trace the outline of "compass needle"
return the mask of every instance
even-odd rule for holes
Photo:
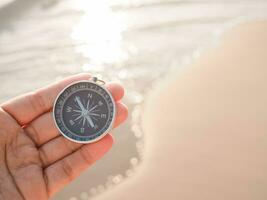
[[[81,115],[79,116],[75,119],[74,120],[76,121],[84,116]]]
[[[86,108],[88,111],[90,104],[90,99],[88,99]]]
[[[98,84],[98,82],[94,82],[95,78],[94,80],[86,80],[74,83],[64,88],[57,98],[55,104],[53,112],[54,112],[54,118],[57,126],[61,134],[67,138],[73,141],[81,143],[90,143],[98,140],[108,133],[112,129],[115,118],[115,103],[112,96],[106,87]]]
[[[94,105],[94,101],[92,101],[92,102],[89,106],[88,110],[89,110],[92,108],[90,107]]]
[[[100,114],[92,113],[88,114],[91,116],[95,116],[100,117]]]
[[[86,120],[84,116],[83,119],[83,128],[86,122]]]
[[[98,105],[96,105],[90,109],[89,112],[94,110],[94,109],[98,107]]]
[[[82,111],[86,110],[85,109],[80,99],[80,97],[76,96],[75,99],[79,106]]]
[[[81,113],[83,111],[79,110],[73,110],[73,112],[77,112]]]
[[[95,116],[91,116],[93,120],[94,119],[95,121],[99,121],[98,120]]]
[[[100,112],[100,110],[96,109],[98,110],[94,110],[93,113]]]
[[[86,115],[86,120],[87,118],[88,122],[93,129],[94,125],[94,124],[90,116],[88,115]]]

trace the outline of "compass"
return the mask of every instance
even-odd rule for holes
[[[81,81],[76,82],[69,85],[62,90],[57,97],[54,104],[53,113],[55,123],[61,134],[70,140],[75,142],[82,143],[89,143],[97,141],[103,137],[112,129],[115,118],[115,103],[110,93],[104,86],[104,82],[94,77],[89,80]]]

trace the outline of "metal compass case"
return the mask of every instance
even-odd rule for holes
[[[116,111],[115,104],[112,96],[108,90],[104,86],[104,82],[94,77],[88,80],[80,81],[71,84],[64,88],[56,98],[53,110],[53,114],[55,123],[61,134],[70,140],[75,142],[82,143],[89,143],[97,141],[103,137],[112,129],[115,118]]]

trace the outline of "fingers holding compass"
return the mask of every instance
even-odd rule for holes
[[[20,96],[16,98],[12,99],[1,106],[4,110],[17,120],[20,125],[25,125],[29,123],[44,113],[51,109],[57,96],[60,91],[68,85],[74,82],[83,80],[87,80],[92,76],[86,73],[82,73],[77,75],[71,76],[62,80],[33,92]]]
[[[111,82],[113,83],[106,84],[106,88],[109,90],[115,101],[118,101],[123,98],[125,92],[124,89],[121,84],[115,82]]]
[[[44,164],[46,166],[50,165],[55,162],[70,154],[82,146],[82,144],[73,142],[69,140],[62,136],[59,136],[59,134],[57,131],[56,127],[53,128],[50,133],[45,131],[44,126],[45,123],[54,123],[52,122],[54,121],[47,116],[43,118],[45,119],[46,117],[46,122],[44,122],[40,123],[40,121],[33,125],[31,129],[35,130],[35,132],[31,132],[31,134],[38,134],[38,141],[40,145],[42,139],[43,141],[42,146],[41,144],[39,148],[41,157]],[[128,112],[126,106],[119,102],[116,103],[117,111],[117,116],[114,124],[114,128],[116,127],[123,122],[127,118],[127,114]],[[49,139],[46,135],[51,134]],[[53,150],[57,148],[57,151]],[[46,140],[48,142],[43,142]],[[49,124],[46,125],[49,126]]]
[[[59,136],[60,135],[57,129],[53,120],[53,116],[52,112],[47,112],[37,118],[27,125],[25,128],[26,133],[34,140],[37,146],[40,146]],[[113,128],[117,127],[120,124],[127,118],[128,112],[127,107],[118,100],[123,97],[119,94],[116,93],[124,93],[118,88],[117,87],[117,83],[115,86],[112,82],[112,84],[107,84],[109,85],[109,89],[110,91],[113,96],[113,98],[117,100],[116,105],[116,116]]]
[[[21,125],[25,125],[29,123],[51,109],[57,96],[60,91],[68,85],[74,82],[84,80],[88,80],[92,75],[85,73],[74,75],[69,77],[50,85],[33,92],[26,94],[10,100],[0,106],[15,119]],[[109,90],[113,97],[115,101],[119,101],[124,95],[124,89],[120,84],[116,83],[110,83],[106,85],[107,89]]]
[[[111,147],[113,143],[112,136],[108,134],[104,138],[97,142],[89,144],[83,145],[78,149],[72,153],[62,159],[47,167],[44,172],[47,179],[47,187],[49,196],[51,196],[65,185],[67,184],[80,175],[82,171],[83,171],[89,167],[102,157]]]
[[[28,94],[21,96],[6,103],[0,106],[15,119],[24,130],[23,134],[27,134],[35,143],[37,156],[41,157],[43,174],[47,185],[47,190],[50,196],[79,175],[83,171],[103,156],[111,147],[113,142],[112,137],[108,133],[112,125],[117,126],[127,118],[127,108],[119,101],[123,96],[124,92],[122,87],[117,84],[107,84],[105,87],[101,86],[106,95],[104,97],[110,101],[96,101],[93,97],[91,107],[89,102],[85,98],[77,99],[78,108],[73,105],[71,108],[84,111],[84,126],[93,127],[97,126],[101,127],[100,117],[102,117],[102,122],[106,122],[110,119],[108,128],[105,133],[106,135],[96,142],[88,144],[82,144],[73,142],[65,138],[59,134],[59,130],[53,119],[53,114],[51,110],[54,104],[61,91],[65,91],[66,86],[70,84],[74,85],[86,82],[87,86],[89,81],[79,81],[88,79],[91,75],[85,74],[75,76],[71,77],[57,83]],[[97,102],[100,106],[101,102],[107,103],[110,113],[97,111],[89,112]],[[79,114],[71,117],[71,123],[76,118]],[[64,112],[68,113],[67,105]],[[103,105],[96,108],[100,111],[99,107],[105,108]],[[68,98],[72,103],[74,99]],[[117,113],[115,119],[115,110]],[[78,127],[82,130],[84,127]],[[72,115],[74,113],[68,112]],[[92,133],[88,131],[87,133]]]

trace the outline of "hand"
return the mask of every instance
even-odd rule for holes
[[[71,142],[60,135],[54,124],[51,110],[57,94],[66,86],[74,81],[87,80],[90,76],[87,74],[80,74],[63,80],[57,83],[28,94],[23,95],[7,102],[1,105],[0,110],[0,199],[15,200],[25,199],[28,200],[46,200],[63,187],[78,176],[84,170],[90,166],[99,159],[111,148],[113,141],[112,137],[108,134],[98,142],[90,144],[82,144]],[[119,100],[123,97],[124,91],[120,85],[114,83],[106,85],[116,102],[117,114],[114,126],[115,128],[127,118],[127,109]]]

